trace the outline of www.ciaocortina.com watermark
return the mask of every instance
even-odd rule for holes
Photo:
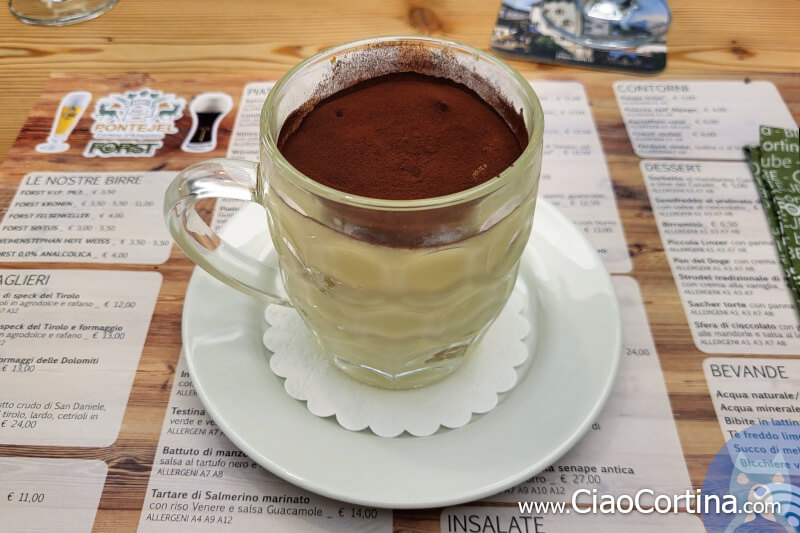
[[[788,420],[769,420],[734,432],[713,459],[706,474],[702,489],[687,490],[682,494],[658,494],[652,489],[642,489],[633,494],[602,494],[596,489],[581,488],[573,493],[570,502],[518,501],[519,513],[529,515],[562,514],[657,514],[686,513],[700,515],[708,533],[800,533],[800,422]]]
[[[700,488],[694,491],[686,490],[684,494],[671,495],[663,494],[656,495],[652,489],[642,489],[631,495],[624,494],[620,495],[599,494],[597,489],[579,489],[573,493],[570,502],[555,502],[521,501],[517,502],[520,514],[568,514],[573,512],[577,514],[627,514],[635,512],[643,514],[666,514],[683,512],[697,514],[715,513],[720,514],[781,514],[780,502],[772,501],[750,501],[741,503],[732,495],[703,494]],[[588,496],[589,502],[584,501]]]

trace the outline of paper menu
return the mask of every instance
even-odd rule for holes
[[[576,489],[595,489],[604,494],[629,494],[645,487],[665,493],[682,493],[691,486],[660,366],[637,283],[632,278],[615,275],[612,279],[620,302],[623,331],[623,354],[614,388],[602,412],[583,439],[562,458],[524,483],[485,499],[494,502],[516,502],[522,500],[567,501]]]
[[[0,269],[0,444],[104,447],[116,441],[161,284],[161,274],[154,272]]]
[[[260,116],[265,99],[275,82],[250,82],[244,87],[228,147],[227,157],[252,161],[259,161],[259,148]],[[210,226],[214,231],[219,232],[222,228],[247,202],[229,199],[221,199],[216,202]]]
[[[758,143],[758,127],[763,124],[782,127],[797,127],[777,88],[771,82],[761,81],[746,82],[734,81],[619,81],[614,84],[615,94],[630,138],[637,156],[648,158],[744,160],[743,146]]]
[[[227,157],[255,161],[259,161],[259,145],[260,119],[262,108],[268,94],[276,82],[251,82],[244,87],[228,147]]]
[[[158,533],[192,531],[229,531],[238,533],[266,531],[353,532],[392,532],[392,514],[390,510],[364,507],[338,502],[310,493],[272,475],[250,459],[230,442],[207,414],[195,391],[183,355],[179,360],[138,528],[139,533]]]
[[[800,424],[800,359],[734,358],[709,358],[704,360],[703,367],[711,398],[725,440],[730,439],[734,434],[751,426],[765,422],[788,421],[795,424]]]
[[[172,247],[172,240],[163,219],[163,201],[165,190],[176,173],[170,172],[36,172],[25,175],[0,225],[0,262],[56,262],[146,264],[160,264],[168,260]]]
[[[34,458],[21,457],[16,458],[0,457],[0,530],[17,533],[91,533],[108,469],[105,462],[97,460]]]
[[[800,354],[800,329],[791,295],[785,283],[776,248],[746,162],[711,162],[643,161],[640,165],[662,241],[683,305],[696,346],[703,352],[717,354],[732,353],[785,355]]]
[[[616,203],[613,187],[604,154],[583,85],[577,82],[553,81],[532,81],[532,85],[541,102],[545,120],[544,149],[539,194],[564,212],[584,233],[597,250],[609,270],[615,273],[629,272],[632,266]]]

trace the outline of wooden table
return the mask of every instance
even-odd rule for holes
[[[4,159],[51,73],[233,73],[245,80],[275,79],[299,60],[334,44],[375,35],[421,33],[447,37],[487,50],[499,3],[474,0],[417,2],[362,2],[241,0],[235,4],[205,0],[166,2],[159,0],[122,0],[112,11],[90,22],[62,28],[31,27],[19,23],[5,10],[0,8],[0,108],[4,112],[0,128],[0,160]],[[638,166],[613,95],[612,81],[633,76],[519,62],[512,62],[526,77],[534,79],[574,79],[585,84],[615,187],[617,202],[634,267],[630,274],[641,287],[691,480],[695,487],[700,486],[711,458],[723,443],[701,367],[704,355],[695,347],[661,243]],[[733,4],[721,1],[671,0],[674,22],[668,37],[669,50],[668,67],[657,79],[766,79],[776,84],[796,120],[800,120],[800,41],[794,37],[800,22],[800,3],[775,0]],[[0,446],[0,456],[30,455],[102,459],[110,465],[94,531],[135,531],[168,398],[179,348],[182,298],[192,265],[176,247],[169,262],[157,268],[165,277],[118,442],[105,449]],[[4,213],[16,188],[12,181],[37,165],[14,152],[6,163],[5,183],[0,184],[0,216]],[[395,531],[437,531],[438,511],[395,512]],[[179,171],[183,162],[177,159],[168,168]]]

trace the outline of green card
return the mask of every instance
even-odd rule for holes
[[[800,310],[800,132],[796,129],[786,129],[767,126],[760,126],[760,147],[749,149],[750,161],[754,171],[754,177],[765,208],[765,212],[776,240],[779,253],[790,287],[793,291],[796,303]],[[754,154],[757,160],[753,164]]]

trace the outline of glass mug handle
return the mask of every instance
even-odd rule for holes
[[[275,304],[291,306],[282,285],[279,267],[273,254],[270,262],[258,260],[221,239],[205,222],[196,210],[197,202],[207,199],[230,199],[251,201],[263,207],[260,201],[263,193],[260,181],[258,163],[233,159],[217,158],[195,164],[187,168],[176,176],[165,193],[164,215],[173,238],[181,248],[195,263],[221,281],[245,293]]]

